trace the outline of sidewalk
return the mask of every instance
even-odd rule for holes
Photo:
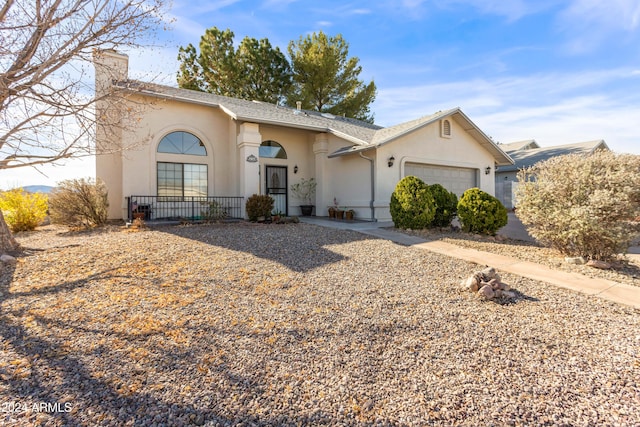
[[[473,262],[483,266],[490,266],[502,271],[545,282],[560,287],[605,299],[614,302],[640,308],[640,287],[625,284],[603,279],[591,278],[580,274],[564,272],[551,269],[546,266],[509,257],[461,247],[441,241],[428,241],[420,237],[412,236],[387,228],[393,226],[393,222],[347,222],[315,217],[300,217],[301,222],[332,228],[353,230],[358,232],[406,246],[410,246]]]

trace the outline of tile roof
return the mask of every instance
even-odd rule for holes
[[[128,89],[134,92],[156,97],[200,104],[222,109],[227,114],[235,120],[248,121],[258,123],[280,125],[322,132],[329,132],[358,145],[369,144],[376,131],[382,127],[373,124],[345,117],[305,110],[301,110],[260,101],[250,101],[202,92],[137,81],[129,80],[115,83],[118,87]]]
[[[374,136],[369,145],[344,147],[337,151],[329,155],[329,157],[335,157],[360,152],[378,147],[387,144],[404,135],[411,132],[447,117],[453,118],[456,122],[488,151],[492,154],[497,165],[511,165],[513,161],[501,148],[501,147],[485,134],[462,112],[460,108],[454,108],[452,109],[438,112],[434,114],[382,129],[376,131]]]
[[[508,151],[509,156],[515,161],[515,164],[501,167],[498,172],[507,172],[516,171],[526,167],[530,167],[539,162],[557,156],[569,154],[589,154],[599,149],[609,149],[604,140],[585,141],[584,142],[532,149],[514,150]]]
[[[526,140],[509,143],[504,144],[500,144],[501,149],[508,153],[515,150],[530,149],[540,148],[539,144],[533,139],[529,139],[531,140]]]
[[[477,127],[459,108],[444,111],[386,128],[355,119],[307,110],[300,110],[259,101],[250,101],[202,92],[132,80],[114,82],[118,88],[155,97],[205,105],[215,108],[219,108],[235,120],[291,127],[333,134],[353,144],[329,155],[333,157],[375,148],[393,141],[404,135],[443,118],[450,116],[493,155],[499,165],[509,164],[513,162],[506,153]]]

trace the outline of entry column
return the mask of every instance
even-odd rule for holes
[[[328,135],[325,133],[320,133],[315,136],[315,141],[313,145],[313,150],[315,157],[315,178],[317,183],[316,192],[316,198],[315,202],[316,208],[316,216],[325,216],[326,208],[329,204],[329,189],[330,191],[328,180],[329,176],[328,172],[327,157],[329,143],[328,142]]]
[[[240,131],[237,138],[237,144],[239,151],[239,158],[238,156],[239,168],[240,193],[244,198],[242,206],[243,213],[246,218],[246,213],[245,204],[248,198],[255,194],[260,194],[259,161],[259,148],[262,141],[262,137],[259,131],[259,125],[254,123],[245,123],[240,126]]]

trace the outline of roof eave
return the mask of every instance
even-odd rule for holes
[[[343,148],[336,151],[332,153],[326,157],[331,158],[341,157],[347,155],[355,154],[370,150],[377,148],[377,146],[371,145],[362,145],[360,146],[352,146],[351,149],[347,150]]]
[[[223,104],[219,103],[179,96],[174,94],[168,94],[151,90],[128,87],[117,86],[118,88],[123,89],[131,93],[144,95],[161,99],[171,100],[212,107],[221,109],[230,117],[235,120],[272,125],[283,126],[305,130],[330,133],[347,141],[360,145],[365,145],[369,142],[325,126],[316,126],[307,124],[265,119],[247,116],[239,116]]]
[[[504,151],[488,136],[479,128],[458,108],[457,111],[451,113],[455,120],[456,116],[462,117],[467,126],[463,126],[458,119],[458,124],[462,126],[464,130],[474,137],[474,138],[493,155],[496,166],[503,166],[515,164],[514,160]]]

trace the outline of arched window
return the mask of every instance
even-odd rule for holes
[[[181,199],[187,197],[206,197],[208,193],[208,166],[203,158],[203,164],[175,162],[173,157],[169,158],[163,157],[161,161],[157,161],[157,195],[164,197],[175,197]],[[157,148],[157,153],[197,156],[207,157],[207,151],[202,141],[191,133],[180,131],[168,133],[160,142]]]
[[[176,132],[172,132],[165,136],[160,142],[157,149],[159,153],[181,154],[202,156],[206,156],[207,152],[205,147],[201,140],[189,132],[177,131]]]
[[[270,158],[287,159],[287,154],[282,145],[275,141],[267,140],[262,143],[259,149],[259,156],[265,158]]]
[[[451,137],[451,124],[449,120],[445,119],[446,120],[442,120],[441,125],[441,135],[444,137]]]

